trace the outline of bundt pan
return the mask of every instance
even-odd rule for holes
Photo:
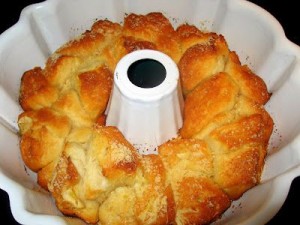
[[[236,51],[243,64],[247,64],[254,72],[263,78],[272,96],[266,107],[274,121],[275,125],[269,146],[265,166],[260,184],[248,191],[227,210],[214,224],[264,224],[274,216],[282,205],[288,193],[291,182],[300,173],[300,48],[287,40],[279,23],[266,11],[251,3],[241,0],[177,0],[175,5],[172,0],[140,0],[136,1],[124,0],[92,0],[88,1],[80,0],[49,0],[42,3],[29,6],[22,11],[19,22],[0,36],[0,155],[0,188],[6,191],[9,195],[12,214],[19,223],[33,225],[44,224],[42,225],[85,224],[82,220],[63,216],[57,209],[51,196],[36,184],[36,174],[27,169],[22,160],[19,148],[19,138],[17,120],[18,116],[22,111],[18,103],[20,80],[23,72],[37,66],[43,67],[45,61],[59,46],[88,29],[96,19],[107,19],[117,22],[122,22],[125,15],[131,13],[144,14],[155,11],[162,12],[172,23],[174,27],[186,22],[195,25],[202,29],[222,34],[226,38],[230,49]]]

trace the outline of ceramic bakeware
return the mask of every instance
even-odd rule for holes
[[[264,79],[272,96],[266,107],[275,122],[275,128],[271,138],[261,184],[247,192],[239,200],[235,202],[215,224],[263,224],[272,218],[282,205],[287,195],[292,179],[300,175],[300,50],[298,46],[288,41],[278,21],[262,8],[243,0],[177,0],[175,5],[171,0],[70,0],[48,0],[48,1],[27,7],[22,12],[19,22],[0,35],[0,188],[5,190],[9,194],[11,208],[13,215],[18,222],[23,224],[38,225],[84,224],[80,219],[64,217],[57,209],[51,196],[36,184],[36,175],[25,167],[19,152],[17,118],[21,111],[18,101],[20,79],[23,72],[36,66],[43,66],[49,55],[65,42],[88,29],[96,19],[107,19],[117,22],[122,22],[125,14],[133,13],[144,14],[155,11],[159,11],[169,18],[175,27],[183,23],[193,24],[202,29],[219,33],[225,36],[231,50],[235,50],[240,57],[242,63],[246,64]]]

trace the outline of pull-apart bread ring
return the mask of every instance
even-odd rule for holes
[[[20,103],[24,111],[19,117],[18,122],[21,136],[20,145],[22,158],[27,166],[38,174],[38,183],[52,194],[59,209],[65,215],[78,217],[89,223],[110,224],[206,224],[218,219],[227,208],[246,191],[259,183],[269,140],[273,127],[273,121],[263,106],[270,98],[265,83],[246,66],[241,64],[236,53],[229,49],[223,36],[210,32],[203,32],[194,26],[186,24],[181,25],[175,30],[167,18],[160,13],[150,13],[146,15],[126,15],[123,25],[105,20],[96,21],[90,30],[64,45],[51,55],[44,68],[37,67],[25,72],[21,80],[20,95]],[[117,128],[105,126],[105,110],[111,93],[113,81],[113,72],[117,63],[124,55],[139,49],[154,49],[165,53],[171,57],[178,65],[184,98],[184,121],[177,138],[158,146],[158,155],[140,155]]]

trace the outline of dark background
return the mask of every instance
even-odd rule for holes
[[[296,23],[300,21],[298,18],[299,11],[296,5],[298,1],[288,0],[284,1],[270,0],[252,0],[250,1],[264,8],[268,11],[280,22],[284,29],[288,39],[297,44],[300,45],[300,26]],[[284,204],[280,210],[268,224],[268,225],[287,224],[295,224],[299,219],[299,215],[296,213],[300,214],[298,203],[300,202],[300,177],[296,177],[293,181],[287,198]],[[1,5],[0,20],[0,33],[1,33],[17,22],[21,11],[27,5],[34,3],[41,2],[37,0],[10,0]],[[4,191],[0,189],[0,217],[1,221],[8,225],[19,225],[11,215],[8,195]]]

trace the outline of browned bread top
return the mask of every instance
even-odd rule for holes
[[[110,224],[206,224],[215,220],[230,206],[232,200],[238,199],[244,192],[259,183],[269,140],[273,127],[273,121],[263,106],[271,98],[264,81],[239,61],[237,54],[229,49],[224,37],[215,33],[201,31],[193,25],[184,24],[174,29],[169,20],[161,13],[150,13],[146,15],[131,14],[126,16],[123,25],[106,20],[100,20],[94,23],[92,28],[77,38],[66,43],[49,57],[44,68],[37,67],[25,72],[21,80],[20,95],[20,103],[24,111],[19,117],[18,121],[21,137],[20,144],[22,157],[26,165],[38,174],[38,183],[52,194],[59,209],[66,215],[79,217],[89,223]],[[140,49],[154,49],[168,54],[178,65],[184,98],[184,122],[177,138],[158,146],[158,155],[140,155],[117,128],[105,126],[105,110],[111,93],[113,81],[113,72],[117,63],[124,55]]]

